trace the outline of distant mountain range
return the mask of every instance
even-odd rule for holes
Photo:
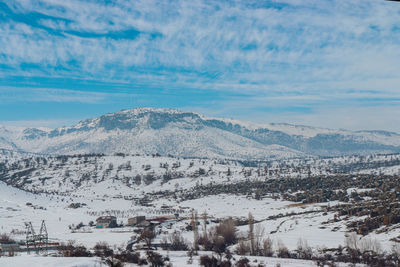
[[[225,158],[240,159],[257,159],[286,158],[310,156],[333,156],[357,154],[386,153],[400,153],[400,135],[392,132],[378,131],[345,131],[286,124],[261,124],[249,123],[232,120],[206,117],[194,112],[187,112],[170,109],[138,108],[106,114],[97,118],[84,120],[73,126],[54,129],[0,126],[0,148],[26,152],[50,154],[74,154],[97,153],[112,154],[116,153],[137,154],[152,154],[171,155],[181,157]]]

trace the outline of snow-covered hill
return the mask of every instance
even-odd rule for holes
[[[241,182],[245,180],[264,180],[274,178],[303,178],[311,176],[328,176],[346,174],[396,175],[400,174],[400,154],[360,156],[351,156],[320,159],[314,158],[264,161],[255,161],[217,160],[193,158],[179,158],[150,155],[129,155],[121,154],[109,156],[96,154],[68,156],[52,156],[18,153],[7,150],[0,150],[0,180],[10,185],[32,192],[43,192],[61,194],[68,194],[72,192],[80,192],[83,196],[87,192],[101,192],[100,187],[117,187],[114,192],[115,195],[129,195],[133,192],[137,197],[144,191],[149,192],[163,190],[189,189],[200,184],[219,184]],[[112,194],[108,189],[107,194]]]
[[[336,247],[342,245],[350,222],[357,220],[363,221],[364,217],[337,216],[340,205],[348,203],[352,206],[359,204],[371,205],[371,196],[379,197],[382,181],[397,182],[397,177],[390,177],[380,180],[381,174],[398,174],[400,169],[400,154],[341,157],[321,159],[314,158],[249,162],[230,160],[167,157],[152,155],[96,155],[50,156],[18,153],[6,150],[0,151],[0,224],[4,226],[3,232],[21,232],[24,228],[23,221],[32,221],[36,226],[45,218],[51,237],[63,241],[73,239],[92,247],[99,241],[106,241],[114,245],[126,244],[132,235],[131,231],[122,232],[97,229],[71,235],[70,225],[92,221],[103,215],[114,215],[124,223],[131,217],[140,214],[150,217],[166,212],[164,207],[180,211],[181,217],[189,217],[191,209],[201,212],[205,211],[214,218],[225,218],[229,216],[244,218],[252,211],[259,224],[265,228],[270,237],[276,240],[283,239],[290,249],[295,249],[298,239],[305,236],[312,246]],[[386,250],[390,249],[392,239],[400,234],[398,224],[388,227],[384,226],[366,236],[379,239]],[[323,194],[329,198],[320,201],[303,203],[301,199],[293,199],[305,194],[310,197]],[[246,234],[248,227],[244,225],[238,228],[240,232]],[[184,232],[186,238],[193,238],[192,232]],[[379,188],[371,188],[371,181],[376,182]],[[180,228],[184,223],[178,223],[171,231]],[[388,185],[385,190],[389,191],[397,186]],[[14,236],[22,240],[26,235]],[[362,194],[371,191],[370,195]],[[258,198],[257,192],[262,193]]]
[[[302,157],[307,155],[318,156],[324,156],[377,153],[395,153],[400,152],[400,134],[378,131],[365,131],[353,132],[341,130],[334,130],[286,124],[255,124],[226,119],[209,118],[193,112],[186,112],[170,109],[137,108],[103,115],[97,118],[84,120],[71,127],[63,127],[52,130],[44,128],[0,127],[0,148],[39,153],[58,154],[74,154],[97,153],[111,154],[118,153],[171,155],[185,157],[216,158],[248,159],[287,158]]]

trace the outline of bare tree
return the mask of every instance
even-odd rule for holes
[[[254,239],[254,251],[252,251],[253,254],[251,255],[261,255],[262,253],[263,242],[263,238],[265,233],[265,229],[264,228],[261,224],[257,224],[255,228]]]
[[[375,239],[373,240],[370,238],[364,238],[358,242],[359,244],[359,248],[361,252],[374,252],[378,254],[381,252],[381,245],[379,241]]]
[[[251,255],[254,255],[255,248],[254,237],[254,218],[250,211],[248,215],[249,233],[250,247],[250,251]]]
[[[352,233],[346,236],[345,240],[345,244],[348,249],[357,250],[358,250],[358,238],[356,233],[352,232]]]
[[[284,244],[282,241],[283,240],[278,239],[277,242],[277,256],[281,258],[290,258],[290,254],[288,249]]]
[[[203,215],[202,213],[203,223],[203,231],[204,235],[207,235],[207,216],[208,216],[206,211],[204,209]]]
[[[230,245],[236,243],[237,236],[236,235],[237,230],[236,225],[233,219],[231,218],[230,218],[223,220],[216,228],[216,232],[217,236],[221,236],[224,238],[224,242],[228,245]]]
[[[297,249],[298,257],[302,259],[311,259],[312,257],[312,248],[309,246],[307,241],[301,238],[300,238],[297,243]]]
[[[271,257],[273,254],[273,242],[271,238],[267,237],[267,238],[263,240],[263,249],[262,253],[263,255],[261,256],[266,256]]]
[[[193,232],[194,236],[193,245],[195,252],[196,256],[197,255],[198,247],[198,242],[199,238],[198,231],[198,227],[197,222],[198,224],[198,218],[197,211],[193,212],[192,213],[192,222]]]
[[[146,245],[148,250],[149,250],[155,237],[156,236],[154,231],[151,229],[144,229],[141,234],[139,238],[139,240],[144,241]]]

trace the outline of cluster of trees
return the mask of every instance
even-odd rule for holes
[[[225,184],[212,183],[203,185],[198,184],[193,188],[179,192],[165,191],[166,190],[147,194],[152,198],[162,197],[176,195],[183,200],[194,199],[200,198],[211,195],[227,194],[244,195],[259,199],[272,194],[279,194],[283,199],[296,202],[310,203],[325,202],[338,200],[344,202],[348,202],[353,200],[360,201],[367,197],[375,199],[400,199],[400,181],[397,176],[357,175],[332,175],[334,176],[310,177],[301,179],[295,178],[291,178],[269,179],[264,181],[256,180],[248,180]],[[350,188],[368,189],[363,192],[349,195],[346,190]]]
[[[118,249],[114,249],[105,242],[99,242],[94,246],[92,250],[87,249],[84,245],[76,245],[72,242],[60,246],[58,250],[61,255],[65,257],[94,257],[94,256],[102,258],[105,264],[111,267],[122,267],[126,263],[131,263],[136,264],[140,266],[149,264],[156,267],[169,266],[170,264],[168,263],[169,259],[156,252],[149,250],[143,255],[139,252],[133,252],[128,250]]]

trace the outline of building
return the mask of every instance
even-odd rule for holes
[[[102,216],[96,219],[96,228],[113,228],[117,226],[117,220],[115,216]]]
[[[140,224],[146,220],[145,216],[134,216],[136,217],[129,218],[128,221],[128,225],[131,226],[135,226],[139,224]]]

